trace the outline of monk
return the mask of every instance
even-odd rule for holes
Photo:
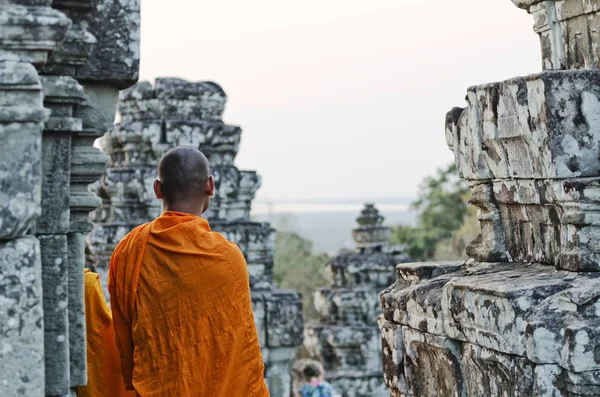
[[[76,388],[77,397],[136,397],[134,391],[126,391],[119,364],[119,353],[117,348],[110,310],[105,299],[100,282],[99,275],[85,268],[84,281],[84,289],[87,348],[87,363],[88,381],[87,385]]]
[[[156,197],[162,201],[164,213],[153,221],[139,226],[125,236],[115,249],[110,262],[109,281],[110,298],[124,381],[128,390],[135,390],[139,397],[261,397],[269,396],[263,376],[264,367],[252,311],[248,272],[243,254],[235,244],[225,239],[222,235],[211,231],[208,221],[200,217],[208,207],[215,188],[214,178],[209,174],[208,160],[200,151],[192,148],[178,147],[166,153],[159,162],[158,171],[159,178],[153,183]]]

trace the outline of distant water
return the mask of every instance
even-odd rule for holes
[[[359,202],[274,202],[269,203],[263,202],[255,202],[253,206],[252,219],[261,222],[269,222],[275,228],[282,231],[292,231],[313,242],[315,251],[334,254],[343,248],[353,248],[351,231],[356,225],[356,219],[364,205]],[[393,226],[400,224],[411,225],[416,224],[417,213],[409,209],[409,202],[390,202],[379,204],[374,201],[381,214],[385,217],[384,225]]]

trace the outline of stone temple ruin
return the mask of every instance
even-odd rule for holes
[[[566,0],[560,1],[512,0],[535,17],[534,29],[540,35],[544,73],[469,88],[466,109],[454,108],[446,117],[446,137],[461,174],[472,187],[472,204],[478,207],[480,234],[467,249],[469,259],[464,263],[420,263],[399,265],[397,282],[381,293],[384,378],[392,396],[523,396],[532,397],[599,396],[600,389],[600,155],[600,2],[596,0]]]
[[[373,204],[367,204],[357,219],[358,226],[352,233],[356,248],[332,258],[328,264],[332,278],[331,288],[322,288],[316,291],[314,297],[315,307],[320,315],[320,321],[308,323],[305,328],[304,346],[312,358],[322,363],[326,373],[326,377],[344,397],[377,397],[390,395],[383,382],[381,362],[381,339],[377,326],[377,318],[380,312],[378,296],[381,289],[393,282],[395,264],[409,261],[402,247],[389,245],[390,228],[383,226],[383,218]]]
[[[211,227],[239,245],[247,260],[250,277],[254,313],[266,368],[265,376],[272,397],[289,397],[291,392],[291,362],[297,346],[302,343],[302,305],[299,293],[278,289],[272,282],[272,274],[274,247],[274,230],[267,223],[256,223],[249,220],[252,201],[260,185],[260,178],[255,171],[241,171],[233,164],[240,145],[241,128],[223,123],[222,117],[227,97],[221,87],[211,82],[193,83],[178,79],[157,79],[154,86],[148,82],[142,82],[122,92],[119,107],[121,122],[102,138],[103,149],[110,157],[109,165],[95,189],[102,200],[102,205],[93,215],[95,227],[90,237],[92,255],[95,259],[94,269],[105,279],[111,254],[117,243],[135,226],[152,220],[162,212],[161,203],[154,197],[153,182],[157,177],[158,161],[165,152],[177,146],[192,146],[207,154],[215,180],[215,193],[209,209],[204,215],[210,222]]]
[[[87,214],[101,203],[97,196],[87,190],[87,186],[99,178],[106,164],[106,158],[92,143],[110,128],[114,120],[119,90],[134,84],[138,77],[139,55],[139,0],[77,0],[3,0],[0,4],[0,202],[0,396],[66,396],[76,387],[87,383],[83,281],[85,237],[92,227]]]
[[[329,264],[333,277],[333,287],[317,291],[315,302],[322,320],[306,326],[305,347],[324,364],[330,380],[348,397],[386,395],[382,381],[392,396],[488,396],[567,397],[600,395],[600,198],[600,0],[512,0],[533,15],[542,48],[543,73],[469,88],[466,109],[453,108],[446,117],[446,136],[461,174],[473,187],[472,203],[479,208],[480,236],[466,249],[470,259],[463,263],[398,264],[396,281],[389,278],[389,267],[405,260],[400,251],[386,245],[387,233],[373,207],[365,208],[354,235],[358,250],[338,256]],[[149,188],[158,158],[167,149],[181,143],[198,147],[209,156],[218,184],[214,206],[207,215],[213,227],[239,244],[248,260],[255,314],[266,365],[266,378],[273,396],[289,396],[291,383],[288,364],[301,337],[301,305],[297,293],[279,290],[271,282],[273,231],[267,224],[249,222],[250,204],[261,181],[255,173],[238,170],[233,163],[239,145],[240,129],[221,122],[226,96],[218,85],[160,78],[154,87],[144,82],[122,94],[121,123],[104,138],[104,147],[110,156],[110,166],[95,187],[101,198],[87,188],[101,177],[108,158],[92,144],[113,125],[119,91],[137,82],[139,61],[139,0],[4,0],[0,2],[0,326],[0,396],[67,396],[87,382],[83,298],[83,274],[90,210],[97,223],[88,252],[99,272],[105,271],[110,248],[133,226],[151,219],[161,211]],[[382,362],[374,323],[377,290],[395,282],[381,293]]]

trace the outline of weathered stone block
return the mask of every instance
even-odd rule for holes
[[[487,262],[506,261],[508,257],[503,223],[501,219],[501,212],[494,196],[493,183],[475,183],[472,187],[472,195],[469,203],[477,207],[478,211],[479,235],[466,247],[466,254],[470,257],[478,261]]]
[[[0,396],[44,396],[44,331],[43,308],[41,292],[41,267],[39,241],[33,237],[28,236],[6,241],[0,241]]]
[[[443,326],[443,316],[441,312],[441,293],[443,286],[452,278],[463,273],[457,273],[461,268],[460,263],[443,263],[412,263],[400,264],[396,267],[398,279],[394,285],[382,291],[380,298],[384,316],[387,320],[403,325],[407,325],[419,330],[439,335],[446,335]]]
[[[372,290],[367,288],[358,288],[354,289],[348,288],[339,289],[321,288],[314,292],[314,305],[321,318],[324,323],[336,323],[349,325],[358,324],[375,324],[377,318],[381,310],[379,304],[378,292]]]
[[[461,364],[461,343],[451,339],[420,332],[409,327],[402,327],[402,334],[405,357],[405,371],[408,393],[412,396],[451,396],[466,397],[465,382],[463,376]]]
[[[195,121],[175,120],[166,120],[165,124],[166,140],[172,146],[190,146],[195,147],[202,151],[208,158],[212,166],[219,165],[232,165],[239,149],[240,140],[242,131],[240,127],[227,125],[220,121],[211,121],[199,120]]]
[[[466,392],[468,396],[502,396],[525,397],[532,396],[534,388],[534,364],[523,358],[504,354],[467,343],[462,346],[462,370],[464,375]]]
[[[563,370],[558,366],[550,364],[551,365],[536,365],[534,369],[534,377],[535,375],[532,397],[563,397],[563,395],[558,387],[558,381]]]
[[[68,247],[68,332],[70,367],[70,387],[83,386],[87,384],[87,363],[86,340],[85,304],[84,289],[85,247],[85,235],[81,233],[69,233],[67,237]],[[105,278],[101,284],[106,284]]]
[[[88,31],[97,39],[87,63],[77,70],[76,76],[77,80],[93,81],[115,86],[120,89],[124,89],[137,82],[139,74],[140,48],[140,0],[102,0],[92,3],[92,9],[83,16],[82,21],[86,26]]]
[[[124,122],[135,120],[150,120],[162,118],[166,119],[191,121],[200,119],[207,120],[221,120],[227,98],[225,93],[220,86],[212,82],[189,82],[184,80],[172,78],[158,78],[153,91],[149,83],[140,83],[122,93],[120,110]]]
[[[382,294],[383,312],[386,319],[402,325],[406,325],[416,329],[438,335],[445,335],[444,324],[444,318],[442,312],[442,290],[444,286],[450,279],[446,277],[440,277],[413,285],[396,289],[387,290]]]
[[[381,339],[377,329],[371,326],[344,326],[319,324],[313,322],[306,325],[304,332],[304,344],[312,358],[322,363],[327,371],[381,371]]]
[[[211,82],[202,82],[194,83],[179,79],[169,78],[161,78],[156,80],[155,94],[161,105],[161,112],[164,118],[169,119],[176,118],[184,120],[189,119],[198,119],[219,120],[222,116],[227,98],[226,94],[218,84]]]
[[[368,287],[376,290],[384,287],[392,283],[394,278],[394,274],[393,270],[396,264],[392,256],[378,251],[363,250],[365,251],[352,251],[343,253],[331,259],[328,264],[334,278],[334,287]]]
[[[600,71],[574,71],[548,72],[469,88],[467,99],[469,106],[462,113],[457,122],[457,139],[453,147],[461,175],[467,179],[512,178],[567,178],[598,175],[600,163],[592,154],[595,143],[600,139],[595,132],[595,116],[600,110],[598,96],[600,92],[594,88],[600,79]],[[480,121],[478,115],[489,111],[493,115]],[[547,134],[550,130],[561,134]]]
[[[41,210],[41,125],[36,121],[35,123],[16,123],[0,124],[0,155],[5,161],[4,171],[0,171],[0,238],[11,238],[23,235],[34,226]]]
[[[404,352],[402,334],[402,327],[399,325],[386,320],[382,316],[378,320],[380,329],[382,334],[382,362],[383,378],[387,387],[393,392],[407,394],[407,388],[404,370]]]
[[[600,370],[600,360],[598,356],[600,349],[600,279],[586,276],[579,276],[571,283],[569,287],[548,298],[535,308],[535,312],[528,318],[528,324],[526,329],[527,357],[538,364],[554,363],[572,372],[577,373]]]
[[[257,173],[252,171],[240,171],[236,168],[232,166],[217,166],[211,166],[211,171],[215,179],[215,193],[211,201],[214,206],[203,215],[208,219],[232,221],[245,220],[250,218],[251,203],[255,196],[256,192],[261,184],[261,180]]]
[[[455,278],[449,281],[444,287],[442,297],[442,309],[444,313],[444,329],[451,338],[465,341],[500,352],[522,356],[526,356],[526,342],[525,333],[530,315],[535,312],[536,305],[540,304],[543,300],[567,288],[573,275],[566,272],[557,273],[542,265],[522,264],[515,269],[480,275]]]
[[[7,59],[0,63],[0,156],[4,162],[3,171],[0,171],[0,239],[14,238],[23,235],[34,226],[41,211],[41,151],[42,123],[47,119],[49,112],[42,107],[42,87],[35,68],[27,63]],[[9,37],[3,34],[3,41]],[[0,13],[9,11],[3,9]]]
[[[267,354],[262,357],[265,359],[265,369],[267,385],[270,395],[277,396],[291,396],[292,380],[292,376],[290,366],[290,362],[292,361],[295,354],[295,347],[283,347],[273,348],[269,347]]]
[[[280,289],[273,287],[270,291],[264,293],[265,301],[266,339],[266,344],[269,348],[278,347],[291,347],[300,345],[302,341],[303,330],[302,303],[300,295],[296,292]]]
[[[390,395],[389,391],[386,388],[381,376],[381,373],[368,371],[351,371],[353,372],[334,373],[327,374],[327,381],[331,383],[339,393],[346,397],[386,397]]]
[[[584,396],[596,396],[600,395],[600,371],[592,371],[577,373],[567,371],[563,371],[561,378],[563,384],[560,388],[561,392],[569,397]]]
[[[69,230],[69,226],[70,166],[71,142],[71,133],[45,132],[42,138],[42,194],[43,198],[42,205],[42,215],[37,223],[36,234],[54,234],[59,233],[66,234]]]
[[[578,271],[597,271],[600,258],[596,253],[600,247],[597,243],[600,230],[595,224],[597,210],[598,184],[596,178],[600,171],[600,164],[591,147],[600,142],[594,126],[600,112],[598,92],[588,88],[599,80],[599,71],[576,71],[550,72],[470,88],[468,109],[448,112],[446,134],[455,156],[461,174],[472,181],[474,189],[473,203],[479,208],[481,234],[466,251],[477,261],[508,260],[516,262],[535,262],[551,264],[563,269]]]
[[[99,193],[108,198],[108,202],[106,206],[110,209],[110,213],[106,215],[113,222],[131,223],[135,225],[146,222],[159,216],[162,211],[161,201],[156,198],[153,187],[153,183],[158,177],[156,167],[138,167],[134,168],[108,168],[102,177]]]
[[[48,57],[48,53],[52,51],[65,36],[71,25],[71,21],[62,13],[49,7],[47,2],[35,4],[25,2],[26,5],[4,4],[0,11],[0,25],[2,29],[2,46],[8,59],[14,53],[22,62],[27,62],[39,67],[45,63]]]
[[[93,48],[97,43],[96,39],[91,33],[86,30],[87,25],[79,20],[80,13],[70,8],[74,5],[62,0],[55,0],[52,5],[68,15],[72,22],[72,26],[67,33],[64,39],[50,55],[42,70],[43,74],[53,75],[74,76],[77,69],[84,65],[88,60]],[[86,4],[80,4],[81,7],[91,6],[91,0]]]
[[[565,397],[596,396],[600,395],[600,371],[592,371],[577,373],[567,371],[559,366],[551,365],[537,365],[535,368],[535,382],[532,397]]]

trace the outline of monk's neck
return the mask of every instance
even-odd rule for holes
[[[180,204],[176,204],[168,205],[163,202],[163,211],[166,212],[170,211],[175,212],[185,213],[201,217],[205,210],[203,205],[199,206],[198,205]]]

